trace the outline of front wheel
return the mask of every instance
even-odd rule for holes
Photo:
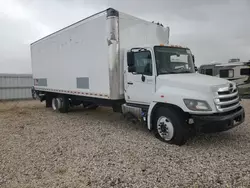
[[[187,126],[188,126],[185,120],[185,117],[183,113],[173,108],[172,108],[161,107],[157,109],[154,120],[154,128],[156,135],[157,138],[165,142],[172,144],[178,145],[182,145],[186,143],[190,136],[189,130]]]

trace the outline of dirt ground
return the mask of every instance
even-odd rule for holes
[[[146,127],[139,123],[134,124],[126,120],[119,114],[113,113],[111,109],[101,108],[94,111],[85,111],[81,109],[77,109],[67,114],[61,114],[45,108],[39,101],[0,102],[0,188],[43,187],[49,188],[56,187],[129,187],[235,187],[250,187],[250,100],[242,100],[246,113],[246,119],[245,123],[231,130],[221,133],[197,136],[185,145],[180,147],[164,143],[155,138],[152,132],[148,131]]]

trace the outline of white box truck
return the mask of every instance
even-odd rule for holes
[[[38,96],[40,100],[46,102],[46,107],[52,107],[54,111],[68,112],[69,108],[78,105],[94,109],[100,106],[111,106],[114,112],[129,113],[144,121],[148,129],[155,131],[157,138],[170,144],[183,145],[195,133],[199,131],[208,132],[215,132],[228,130],[242,123],[245,118],[244,110],[240,103],[236,84],[227,80],[195,73],[194,58],[189,48],[169,45],[169,27],[146,21],[118,11],[112,8],[103,11],[58,31],[31,44],[31,54],[34,83],[32,90],[33,95]]]

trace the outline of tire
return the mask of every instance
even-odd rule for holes
[[[57,98],[53,98],[52,101],[52,109],[55,111],[59,111],[61,113],[67,113],[69,109],[69,101],[68,97],[64,96],[61,96]]]
[[[52,101],[52,109],[55,111],[59,111],[59,110],[61,103],[60,99],[58,98],[53,98]]]
[[[153,122],[154,128],[154,130],[157,138],[162,141],[171,144],[178,145],[180,146],[185,144],[189,138],[190,136],[190,132],[187,126],[188,126],[185,120],[185,117],[183,113],[179,111],[174,109],[174,108],[161,107],[157,109]]]
[[[46,107],[47,108],[51,108],[52,106],[52,97],[50,95],[46,95],[45,101]]]
[[[60,96],[61,104],[61,108],[59,108],[59,111],[62,113],[67,113],[69,109],[69,101],[68,97],[64,96],[62,96],[61,98]]]

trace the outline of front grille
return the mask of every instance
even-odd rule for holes
[[[238,97],[238,95],[235,96],[226,98],[222,98],[221,97],[220,102],[225,102],[237,99]]]
[[[228,91],[223,91],[217,93],[220,95],[226,95],[231,94],[237,92],[237,89],[234,89],[232,92]]]
[[[238,102],[236,102],[234,103],[225,105],[221,105],[221,108],[225,109],[223,108],[228,108],[232,106],[234,106],[238,104]]]
[[[222,112],[226,112],[232,110],[233,110],[240,106],[239,99],[238,89],[231,84],[230,83],[229,87],[225,88],[221,88],[217,91],[216,96],[215,103],[218,110],[218,111]]]

